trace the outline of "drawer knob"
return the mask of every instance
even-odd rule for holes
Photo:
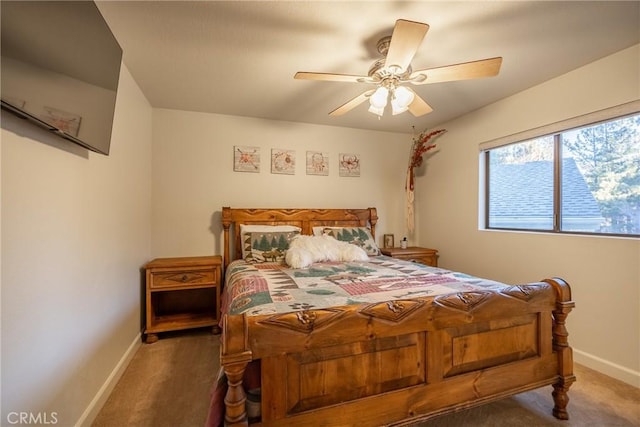
[[[186,282],[188,280],[188,276],[187,275],[183,275],[181,278],[182,283],[183,282]]]

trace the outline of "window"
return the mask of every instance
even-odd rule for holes
[[[485,187],[485,226],[489,229],[506,229],[632,236],[640,236],[640,113],[633,114],[567,130],[559,130],[550,134],[504,144],[488,144],[493,146],[484,149]]]

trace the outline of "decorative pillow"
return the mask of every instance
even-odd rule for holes
[[[286,263],[293,268],[307,268],[315,262],[330,261],[341,261],[345,262],[356,261],[364,261],[368,260],[368,255],[363,249],[355,245],[344,242],[340,242],[333,237],[328,235],[318,236],[312,236],[298,235],[293,238],[286,253],[285,258]]]
[[[340,241],[347,242],[360,247],[364,249],[369,256],[373,256],[380,255],[380,251],[369,229],[365,227],[322,227],[322,234],[332,236]],[[314,228],[314,235],[316,233],[315,226]]]
[[[260,233],[295,232],[300,233],[301,229],[300,227],[285,225],[274,226],[268,225],[241,225],[240,229],[242,249],[242,258],[251,262],[265,262],[263,261],[259,261],[259,257],[256,259],[252,254],[253,243],[251,233]],[[269,238],[269,243],[270,245],[273,239]],[[279,236],[276,236],[276,241],[279,240]],[[261,237],[257,236],[255,237],[259,238]]]
[[[300,233],[297,231],[282,231],[280,232],[254,232],[250,233],[250,251],[244,259],[248,262],[256,263],[271,262],[283,262],[290,242],[292,238]]]

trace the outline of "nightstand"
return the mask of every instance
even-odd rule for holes
[[[219,333],[221,280],[222,256],[206,256],[204,257],[158,258],[145,265],[146,273],[146,343],[152,343],[158,340],[158,333],[185,329],[212,326],[212,333]]]
[[[383,255],[405,260],[419,263],[434,267],[437,267],[438,251],[434,249],[418,247],[409,247],[405,248],[380,248]]]

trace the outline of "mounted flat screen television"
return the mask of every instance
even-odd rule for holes
[[[109,155],[113,120],[122,55],[122,51],[99,10],[93,1],[6,1],[0,1],[1,24],[1,100],[2,108],[49,130],[57,135],[98,153]]]

